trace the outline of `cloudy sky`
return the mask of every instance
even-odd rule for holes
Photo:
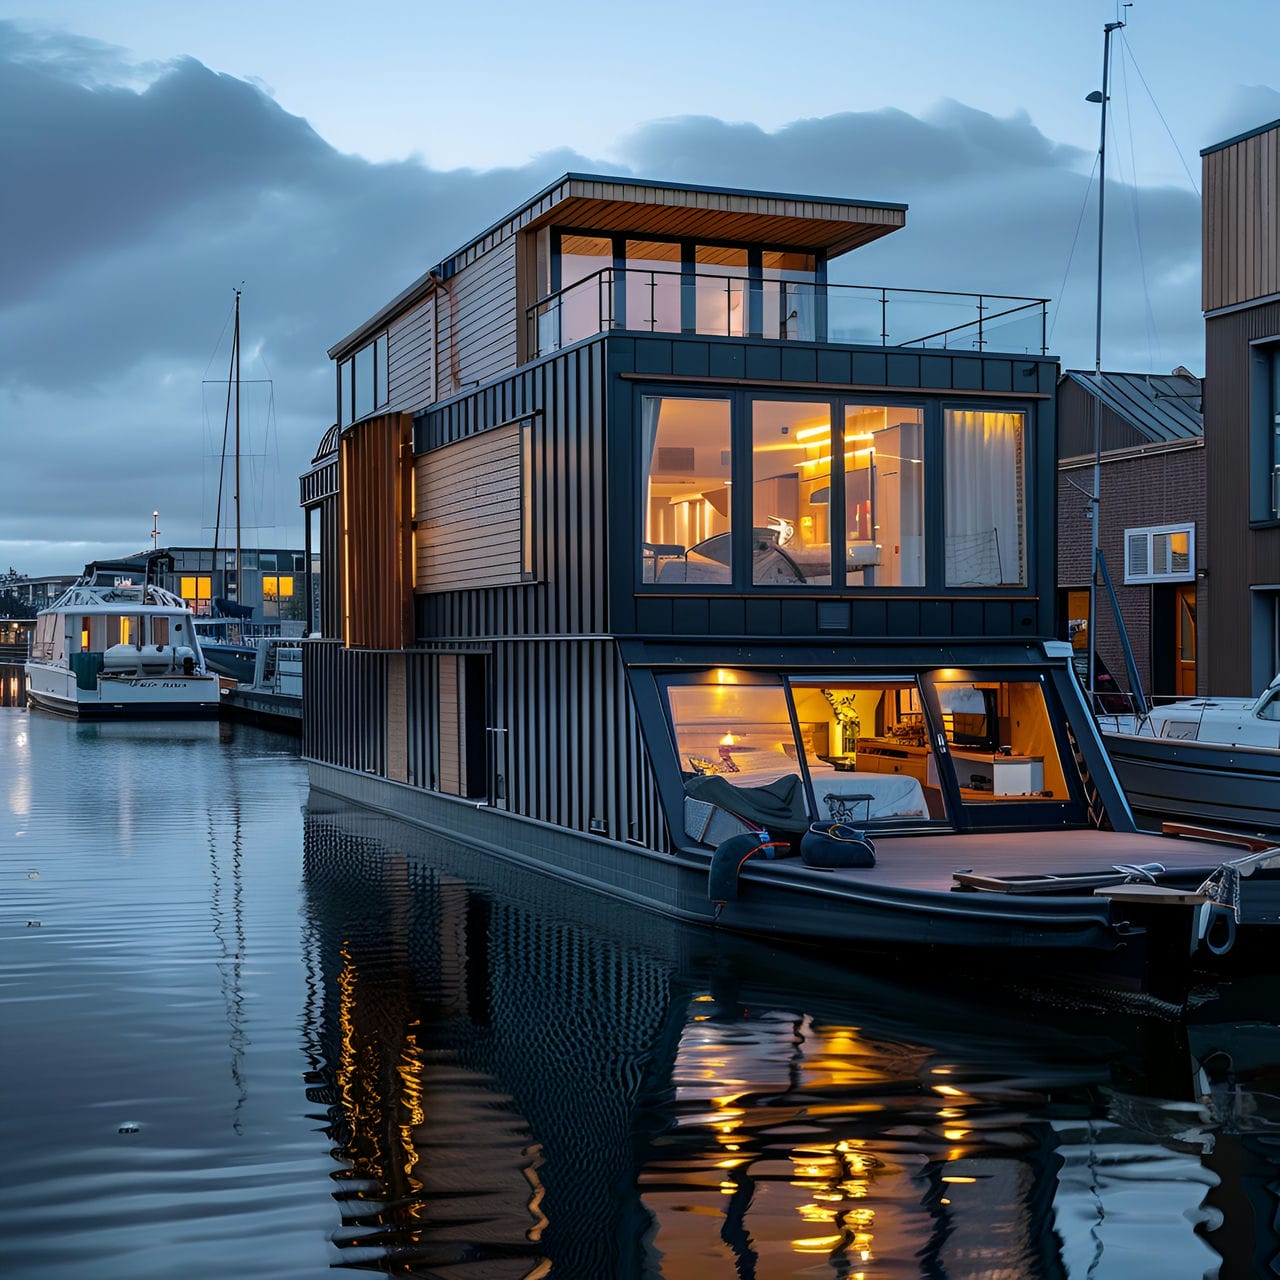
[[[213,534],[234,289],[243,289],[246,465],[242,501],[247,545],[302,545],[296,480],[333,415],[333,374],[324,351],[426,269],[564,171],[577,170],[908,203],[908,228],[833,265],[840,282],[1050,297],[1051,347],[1068,367],[1093,367],[1098,110],[1083,99],[1101,83],[1102,25],[1117,15],[1115,0],[901,0],[893,6],[861,0],[652,0],[628,10],[577,0],[520,3],[387,0],[364,10],[326,0],[180,5],[168,0],[0,0],[0,344],[0,565],[33,574],[75,572],[89,559],[148,547],[156,509],[162,545],[205,545]],[[1115,42],[1109,123],[1104,367],[1203,371],[1203,327],[1199,307],[1199,149],[1280,117],[1280,4],[1273,0],[1137,0]]]

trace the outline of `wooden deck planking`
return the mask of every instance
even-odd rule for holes
[[[954,873],[962,869],[987,875],[1063,874],[1106,871],[1117,863],[1161,862],[1167,869],[1210,869],[1227,860],[1245,855],[1245,850],[1232,846],[1163,837],[1148,833],[1124,833],[1067,830],[979,834],[949,834],[936,836],[873,837],[878,855],[875,867],[842,869],[829,873],[842,883],[921,891],[950,892]],[[777,864],[779,868],[804,865],[798,862]]]

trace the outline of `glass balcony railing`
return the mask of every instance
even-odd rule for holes
[[[1047,299],[852,285],[816,284],[811,281],[634,269],[604,269],[540,300],[527,311],[530,353],[537,357],[606,331],[691,334],[861,345],[1045,354]]]

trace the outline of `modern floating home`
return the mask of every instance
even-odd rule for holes
[[[314,789],[406,818],[669,914],[743,932],[824,943],[1001,947],[1120,956],[1131,965],[1227,949],[1252,909],[1241,905],[1238,848],[1137,832],[1055,630],[1055,358],[1045,353],[1043,300],[835,284],[829,271],[841,256],[905,227],[905,205],[567,174],[442,261],[334,347],[337,416],[300,484],[311,556],[322,564],[304,657],[304,745]],[[865,830],[877,846],[874,866],[847,867],[838,853],[794,857],[812,823]]]

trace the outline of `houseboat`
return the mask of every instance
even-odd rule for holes
[[[404,818],[655,910],[727,930],[840,948],[921,946],[1106,962],[1137,976],[1231,950],[1238,926],[1262,926],[1269,850],[1139,832],[1072,673],[1070,647],[1054,640],[1056,359],[1046,353],[1044,300],[837,285],[828,274],[836,259],[905,226],[905,205],[567,174],[439,263],[333,348],[337,414],[301,482],[308,548],[322,566],[304,653],[304,745],[313,789]],[[867,833],[875,865],[850,867],[813,824]]]
[[[48,609],[40,611],[26,669],[28,699],[35,707],[84,719],[198,718],[219,714],[220,678],[206,668],[188,605],[179,597],[119,566],[90,566],[82,580],[65,591]]]

